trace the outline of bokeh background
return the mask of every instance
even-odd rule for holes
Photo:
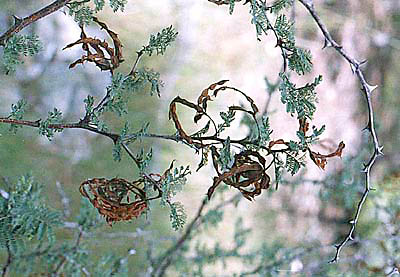
[[[325,276],[326,272],[341,272],[364,270],[388,274],[393,267],[400,266],[400,225],[400,146],[400,116],[398,90],[400,86],[400,2],[396,0],[375,1],[315,0],[316,9],[336,40],[357,60],[368,60],[363,69],[369,83],[379,86],[372,97],[380,142],[384,145],[385,156],[378,160],[372,171],[373,185],[376,189],[369,198],[356,233],[358,240],[342,251],[343,263],[336,265],[326,265],[336,250],[331,246],[344,236],[349,228],[348,221],[352,216],[363,188],[362,163],[370,156],[371,142],[367,133],[361,131],[367,123],[366,103],[348,63],[332,49],[322,49],[324,40],[315,23],[299,2],[287,13],[296,23],[296,39],[300,46],[310,49],[313,55],[314,71],[301,78],[293,76],[297,83],[304,84],[319,74],[323,75],[323,83],[317,88],[319,101],[313,126],[327,125],[320,151],[334,148],[340,140],[347,144],[342,159],[330,160],[324,172],[310,162],[297,178],[286,178],[279,188],[256,198],[255,202],[241,201],[237,207],[231,206],[226,210],[226,216],[219,228],[206,231],[200,236],[211,245],[216,241],[229,248],[236,218],[242,215],[244,225],[252,229],[252,235],[245,247],[252,248],[263,242],[279,242],[286,247],[298,247],[311,250],[284,265],[279,275]],[[145,122],[149,122],[151,133],[174,134],[173,124],[168,119],[169,102],[178,95],[192,101],[210,84],[228,78],[231,84],[245,92],[269,115],[274,138],[293,139],[298,123],[286,113],[278,92],[267,91],[264,77],[274,84],[282,67],[282,61],[273,36],[257,41],[247,8],[237,4],[233,15],[229,15],[227,6],[220,7],[206,1],[187,1],[183,0],[149,1],[128,1],[125,12],[115,14],[108,7],[97,16],[118,34],[123,44],[125,62],[118,70],[128,73],[139,49],[148,42],[148,36],[172,24],[180,34],[165,55],[142,59],[142,65],[160,72],[164,84],[160,98],[140,92],[129,101],[129,116],[121,118],[107,114],[107,121],[114,131],[119,131],[127,120],[135,130]],[[91,64],[80,65],[70,71],[67,66],[82,55],[80,46],[62,51],[62,47],[80,38],[80,29],[70,16],[60,10],[23,31],[38,34],[44,45],[43,51],[33,58],[26,58],[14,75],[0,74],[0,113],[2,117],[9,113],[11,104],[24,97],[30,104],[25,118],[33,120],[44,117],[54,106],[62,111],[65,121],[78,121],[84,114],[83,100],[89,94],[101,99],[110,80],[109,73],[101,72]],[[120,163],[112,160],[112,142],[106,138],[81,130],[65,130],[50,142],[29,126],[12,135],[8,131],[9,126],[0,125],[0,176],[12,180],[29,172],[45,185],[47,203],[57,209],[64,209],[59,191],[60,186],[68,197],[71,214],[67,220],[74,217],[80,206],[79,184],[90,177],[137,179],[137,171],[133,163],[125,156]],[[145,255],[141,249],[149,240],[166,238],[180,236],[170,228],[169,211],[154,204],[150,216],[127,223],[118,223],[111,228],[106,226],[85,240],[96,256],[111,248],[119,254],[135,248],[136,254],[129,256],[130,275],[140,276]],[[185,205],[189,222],[199,206],[214,176],[211,164],[195,173],[200,156],[181,144],[153,139],[144,139],[142,143],[133,146],[133,150],[153,148],[152,172],[163,172],[174,158],[178,164],[191,166],[192,171],[184,191],[176,197]],[[26,16],[46,5],[50,1],[0,0],[0,31],[5,31],[13,22],[11,15]],[[207,267],[208,273],[222,277],[244,266],[233,259],[227,268],[220,262]],[[231,98],[229,103],[220,99],[211,105],[215,112],[233,103],[240,104],[240,99]],[[193,113],[179,109],[184,126],[191,126]],[[242,137],[248,129],[237,122],[231,136]],[[66,241],[75,239],[67,230],[57,235]],[[145,229],[148,235],[135,238],[138,228]],[[97,29],[88,27],[87,33],[102,37]],[[392,240],[397,242],[389,247],[383,243]],[[225,192],[226,197],[235,194],[234,190]]]

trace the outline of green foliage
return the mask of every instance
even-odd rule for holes
[[[224,123],[218,124],[217,129],[217,135],[218,135],[225,130],[225,129],[230,127],[232,122],[235,120],[235,111],[230,109],[228,112],[220,112],[220,116]]]
[[[62,119],[62,112],[61,112],[55,108],[54,107],[53,111],[48,112],[48,116],[45,120],[41,120],[39,123],[39,134],[47,137],[49,141],[54,137],[54,133],[57,132],[62,132],[63,128],[50,128],[52,127],[49,125],[55,124],[60,124]]]
[[[121,131],[119,138],[115,144],[112,150],[113,159],[116,161],[120,162],[121,160],[121,142],[126,139],[126,137],[129,132],[129,123],[127,122],[125,122],[125,124],[122,130]]]
[[[295,48],[292,53],[288,56],[289,66],[290,69],[296,72],[300,75],[304,75],[306,73],[310,72],[312,68],[312,64],[311,59],[312,61],[311,51],[300,48]]]
[[[150,84],[150,94],[152,95],[156,94],[160,97],[160,90],[163,85],[163,83],[160,79],[160,73],[154,71],[150,69],[151,70],[143,68],[142,68],[137,71],[135,76],[137,80],[136,79],[137,86],[136,90],[138,90],[142,88],[146,83]]]
[[[276,13],[276,14],[282,11],[282,10],[287,8],[293,5],[293,0],[275,0],[272,5],[271,8],[271,12]]]
[[[309,83],[302,87],[296,89],[296,85],[291,82],[286,74],[282,73],[280,75],[282,81],[279,88],[281,95],[281,102],[286,105],[286,111],[293,116],[295,112],[298,119],[306,119],[306,118],[311,120],[316,109],[315,102],[316,104],[317,100],[315,89],[318,84],[322,81],[322,76],[316,77],[313,83]]]
[[[70,9],[68,11],[69,15],[74,17],[75,22],[76,22],[81,26],[89,25],[92,22],[94,13],[95,11],[93,10],[88,6],[85,4],[90,1],[85,1],[71,2],[66,6]],[[100,6],[97,2],[96,7],[96,9],[102,5],[100,3]]]
[[[128,0],[109,0],[110,4],[110,7],[114,10],[112,11],[117,12],[119,10],[124,11],[125,5],[127,4]]]
[[[101,226],[102,225],[104,221],[97,212],[91,205],[88,199],[86,198],[81,198],[79,213],[76,218],[76,220],[78,224],[82,229],[82,231],[90,231]]]
[[[161,54],[162,55],[164,54],[168,46],[175,40],[178,33],[175,30],[172,26],[172,25],[168,27],[163,29],[155,35],[151,35],[150,38],[149,43],[148,45],[143,47],[142,51],[146,53],[150,56],[154,53],[155,51],[157,55]]]
[[[180,191],[182,191],[184,185],[186,184],[187,180],[186,176],[190,174],[189,166],[185,167],[181,166],[180,168],[174,168],[171,174],[170,170],[167,171],[161,186],[162,195],[161,200],[161,205],[168,205],[170,209],[170,218],[173,229],[176,230],[183,228],[187,218],[183,205],[179,202],[172,202],[172,198]]]
[[[140,173],[142,173],[146,170],[145,169],[149,166],[153,153],[151,148],[150,151],[146,153],[145,154],[144,149],[141,149],[140,153],[137,154],[136,159],[136,160],[139,164],[138,163],[138,168]]]
[[[183,204],[179,202],[174,202],[170,204],[169,203],[170,211],[170,219],[172,227],[175,231],[177,231],[183,228],[186,222],[187,218]]]
[[[286,154],[286,161],[285,165],[286,169],[292,176],[296,174],[302,166],[305,166],[304,157],[297,157],[298,153],[299,152],[291,152]]]
[[[86,235],[95,236],[94,231],[103,221],[87,199],[83,199],[78,216],[73,224],[74,240],[67,243],[55,243],[54,226],[60,226],[61,216],[45,206],[39,196],[40,189],[28,178],[23,179],[12,189],[2,190],[0,221],[0,245],[13,259],[13,273],[28,276],[36,268],[28,263],[38,257],[43,260],[36,266],[48,276],[79,276],[83,275],[104,276],[127,276],[127,257],[120,257],[107,253],[98,260],[94,260],[88,248],[80,243]],[[233,171],[229,177],[234,176],[243,184],[244,191],[250,187],[247,176],[253,178],[255,174],[265,174],[256,188],[260,190],[270,186],[268,171],[272,164],[274,168],[276,185],[281,181],[284,171],[294,175],[305,165],[305,157],[311,152],[310,145],[318,141],[325,128],[312,126],[312,134],[308,135],[302,125],[296,133],[298,140],[271,140],[272,131],[266,110],[261,118],[258,109],[250,97],[245,96],[253,109],[249,112],[242,107],[233,106],[226,112],[220,112],[222,122],[216,126],[211,118],[204,127],[192,135],[184,137],[183,129],[175,136],[155,135],[148,132],[149,124],[145,123],[139,131],[131,132],[127,122],[118,135],[118,140],[110,133],[115,143],[112,154],[115,161],[120,161],[123,148],[128,144],[146,137],[171,138],[184,143],[201,152],[202,158],[197,170],[207,164],[210,152],[218,151],[217,162],[225,173],[233,168],[232,145],[253,154],[243,157],[245,165],[253,168],[239,176]],[[241,271],[232,276],[281,276],[282,268],[301,255],[292,248],[285,248],[278,243],[263,243],[256,241],[260,248],[250,249],[245,248],[251,229],[244,228],[241,218],[235,223],[233,240],[226,248],[222,243],[202,242],[201,236],[206,228],[215,227],[223,220],[223,208],[226,203],[237,205],[240,200],[222,202],[206,212],[199,210],[198,216],[189,227],[186,238],[165,251],[159,247],[153,251],[153,237],[145,242],[149,255],[147,274],[158,265],[154,261],[168,254],[167,267],[171,265],[183,276],[210,276],[206,267],[219,262],[226,268],[230,259],[242,262]],[[255,26],[257,39],[268,32],[274,35],[284,60],[283,70],[277,83],[271,84],[266,80],[269,96],[279,87],[282,103],[286,105],[287,112],[301,120],[311,120],[316,108],[316,87],[322,80],[321,76],[315,78],[314,82],[299,88],[288,79],[290,73],[286,73],[287,67],[299,75],[303,75],[312,70],[311,51],[296,46],[293,22],[280,12],[294,4],[292,0],[276,0],[268,7],[265,1],[249,0],[244,3],[249,4],[252,22]],[[161,81],[159,73],[145,68],[135,69],[141,54],[154,55],[163,55],[168,47],[176,38],[177,33],[171,25],[155,35],[150,36],[149,44],[140,51],[131,73],[127,75],[111,70],[111,81],[106,90],[106,95],[99,101],[89,94],[85,100],[85,117],[78,123],[91,130],[95,125],[98,131],[107,132],[108,128],[104,121],[104,112],[112,112],[120,116],[128,114],[128,97],[139,97],[133,93],[149,88],[150,94],[160,96]],[[141,193],[137,194],[135,199],[147,204],[158,197],[163,205],[170,209],[170,219],[173,230],[182,229],[187,219],[183,203],[172,201],[176,194],[183,189],[190,167],[170,168],[163,174],[147,173],[153,154],[152,148],[147,153],[143,148],[135,155],[128,152],[138,166],[140,177],[138,184],[145,186],[136,189],[148,197],[150,190],[158,192],[159,196],[140,199]],[[16,35],[9,39],[4,50],[4,63],[8,71],[13,71],[21,61],[21,55],[30,56],[36,54],[41,47],[37,37]],[[320,191],[322,199],[334,198],[347,208],[354,204],[352,197],[360,192],[354,187],[350,190],[346,186],[354,184],[347,172],[336,176],[337,180]],[[105,0],[93,0],[94,10],[88,0],[68,2],[69,13],[81,26],[90,24],[94,14],[105,8]],[[236,111],[246,112],[243,121],[250,127],[250,134],[241,141],[218,137],[222,132],[231,127]],[[39,126],[39,132],[50,139],[63,129],[52,126],[61,123],[62,113],[55,108],[44,121],[35,121]],[[22,120],[26,103],[21,99],[17,104],[12,105],[9,119]],[[398,198],[389,199],[386,217],[397,218],[399,209]],[[127,0],[110,0],[109,5],[115,12],[124,10]],[[195,109],[198,114],[205,113],[206,100],[201,107],[188,101],[179,103]],[[202,98],[212,97],[210,91],[218,92],[215,87],[224,85],[225,79],[203,91]],[[233,14],[236,0],[216,2],[229,5],[229,13]],[[26,249],[38,241],[38,245],[29,254],[19,255]],[[276,19],[273,26],[266,12],[276,13]],[[209,131],[212,122],[216,133],[204,138]],[[394,258],[398,244],[386,246],[391,249]],[[270,143],[285,149],[271,150]],[[268,160],[264,160],[260,153],[271,155]],[[334,269],[324,269],[320,272],[335,273]],[[349,190],[353,195],[343,197]],[[11,125],[13,132],[18,126]],[[221,86],[221,91],[230,88]],[[119,44],[113,39],[115,48]],[[356,168],[345,163],[345,167]]]
[[[180,191],[182,190],[184,185],[186,184],[187,180],[186,176],[190,174],[191,174],[189,167],[190,166],[185,167],[181,166],[180,168],[174,168],[171,173],[169,169],[163,181],[161,189],[162,189],[163,194],[161,199],[161,203],[162,205],[166,205],[166,203],[170,202],[173,197]]]
[[[9,116],[8,117],[9,119],[22,120],[24,115],[26,106],[27,104],[26,100],[22,99],[15,104],[12,104],[11,107],[11,112]],[[11,124],[10,127],[10,132],[11,132],[15,134],[16,133],[18,129],[22,127],[21,125],[13,124]]]
[[[229,12],[232,16],[234,10],[235,2],[235,0],[229,0]]]
[[[284,162],[280,156],[280,154],[278,153],[274,154],[273,155],[274,163],[274,167],[275,179],[276,187],[278,187],[278,184],[281,182],[283,174],[284,166],[285,163]]]
[[[9,38],[4,48],[3,57],[3,64],[5,68],[7,73],[10,72],[15,72],[16,66],[23,63],[23,60],[21,59],[21,55],[26,56],[32,56],[36,55],[40,51],[41,51],[43,47],[37,35],[34,34],[30,35],[19,35],[17,34]]]
[[[293,22],[290,22],[285,15],[281,14],[276,19],[274,26],[275,29],[279,40],[279,45],[291,51],[295,48],[295,42],[294,31]]]
[[[271,138],[270,135],[272,134],[272,130],[270,128],[269,119],[267,116],[263,116],[261,119],[261,123],[259,126],[259,139],[257,140],[258,146],[266,146],[268,142],[269,142]]]
[[[123,141],[127,143],[128,144],[137,140],[139,140],[141,141],[143,137],[144,137],[148,134],[148,130],[150,123],[148,122],[144,122],[140,130],[138,132],[134,133],[130,133],[129,135],[125,135],[123,139],[120,139]]]
[[[98,12],[102,10],[103,10],[103,9],[105,5],[105,0],[94,0],[95,7],[95,11]]]
[[[218,161],[221,167],[222,172],[223,171],[232,167],[233,161],[234,160],[232,155],[230,145],[231,147],[230,139],[229,135],[228,138],[224,141],[223,146],[220,152],[220,156],[218,157]]]
[[[127,102],[131,95],[135,92],[142,90],[146,84],[150,84],[150,94],[152,95],[155,93],[160,94],[160,88],[162,84],[159,73],[152,70],[143,69],[139,69],[133,76],[124,76],[122,73],[118,72],[112,76],[111,83],[107,88],[107,101],[104,106],[104,111],[110,111],[116,113],[119,117],[127,113]]]
[[[4,187],[8,197],[0,196],[0,248],[7,248],[15,256],[21,255],[26,248],[26,244],[31,241],[40,242],[41,245],[47,241],[51,246],[55,240],[54,228],[60,224],[60,213],[52,210],[45,204],[43,199],[40,194],[42,189],[41,185],[35,181],[33,177],[27,175],[19,179],[15,184]]]
[[[251,0],[250,3],[250,13],[252,17],[251,23],[255,25],[257,39],[265,32],[269,29],[270,29],[271,24],[267,16],[266,12],[267,10],[265,5],[264,4],[260,4],[257,0]]]

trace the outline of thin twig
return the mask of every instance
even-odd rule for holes
[[[118,134],[110,133],[103,131],[97,129],[97,128],[90,126],[83,121],[81,121],[77,123],[65,123],[49,124],[47,127],[50,129],[84,129],[104,136],[108,137],[114,141],[115,142],[118,140],[119,136]],[[4,118],[0,118],[0,123],[4,123],[11,124],[27,126],[38,128],[40,127],[40,120],[33,121]]]
[[[13,259],[9,244],[10,243],[6,242],[7,256],[7,260],[3,267],[2,272],[2,277],[8,276],[7,275],[7,274],[9,267],[11,264],[13,260]]]
[[[0,37],[0,46],[5,46],[6,43],[9,38],[31,24],[44,17],[58,10],[64,6],[68,3],[72,1],[73,0],[57,0],[45,7],[34,13],[29,16],[22,19],[16,19],[16,21],[14,25],[2,35]]]
[[[204,222],[203,220],[203,211],[206,205],[209,203],[206,196],[204,199],[195,216],[188,226],[185,232],[181,237],[172,247],[167,250],[164,254],[157,262],[159,266],[152,271],[154,272],[150,275],[160,277],[164,276],[167,269],[172,263],[174,258],[174,254],[183,246],[185,242],[190,236],[193,231],[198,228],[200,224]],[[228,205],[236,201],[241,200],[242,196],[240,192],[229,199],[222,202],[213,209],[219,210]]]
[[[136,69],[140,60],[143,55],[144,51],[143,53],[143,50],[137,52],[137,57],[132,68],[130,72],[127,76],[134,76],[134,75],[136,71]]]
[[[354,219],[350,220],[351,227],[347,235],[339,244],[335,245],[336,251],[335,257],[329,262],[333,263],[339,261],[340,252],[349,240],[353,240],[353,235],[363,206],[371,189],[370,178],[370,172],[372,167],[378,156],[383,155],[382,148],[384,147],[379,145],[379,143],[375,128],[373,108],[371,98],[372,92],[378,87],[367,84],[364,74],[360,68],[365,61],[360,62],[352,57],[333,39],[324,23],[322,21],[315,9],[312,0],[299,0],[300,3],[304,5],[315,21],[325,37],[325,42],[324,47],[332,47],[342,56],[347,60],[350,65],[353,72],[357,76],[362,87],[362,92],[363,92],[367,102],[368,112],[368,123],[364,130],[369,130],[373,141],[374,151],[369,160],[362,171],[365,175],[365,190],[358,204]]]

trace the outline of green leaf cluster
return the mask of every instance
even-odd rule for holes
[[[121,160],[121,144],[124,139],[125,141],[125,139],[129,132],[129,123],[127,122],[125,122],[125,124],[123,128],[120,133],[119,138],[115,143],[113,148],[112,151],[113,159],[116,161],[120,162]]]
[[[34,34],[30,35],[21,35],[17,34],[9,38],[4,48],[3,57],[3,64],[5,68],[7,73],[10,72],[15,72],[16,66],[23,63],[21,56],[33,56],[43,49],[42,43],[40,41],[37,35]]]
[[[269,122],[269,118],[266,116],[262,116],[261,120],[261,124],[259,126],[259,137],[257,142],[258,144],[258,146],[266,146],[267,144],[271,139],[272,130],[271,130]]]
[[[138,168],[140,173],[143,173],[145,170],[149,165],[153,154],[152,149],[145,153],[144,149],[142,148],[140,152],[136,155],[136,160],[139,164],[138,163]]]
[[[78,23],[81,26],[89,25],[92,22],[95,11],[85,4],[90,1],[88,0],[85,1],[73,2],[68,3],[67,5],[68,9],[68,13],[69,15],[74,17],[74,21]],[[96,4],[96,9],[101,6]]]
[[[48,116],[45,120],[41,120],[39,123],[39,134],[47,137],[50,142],[53,137],[54,137],[54,133],[57,132],[61,132],[64,130],[61,128],[49,128],[49,125],[54,124],[60,124],[62,119],[62,112],[55,108],[53,110],[48,112]]]
[[[173,229],[176,230],[183,228],[185,222],[187,217],[183,205],[179,202],[172,202],[172,198],[180,191],[182,191],[184,185],[186,184],[187,180],[186,176],[190,174],[189,166],[185,167],[181,166],[178,170],[178,167],[168,171],[162,183],[161,188],[162,193],[161,204],[162,206],[168,205],[170,209],[170,218]]]
[[[33,240],[44,243],[46,239],[50,245],[54,243],[55,239],[54,228],[61,223],[61,214],[51,209],[44,204],[44,201],[40,194],[42,189],[41,185],[35,181],[33,177],[29,175],[21,177],[15,184],[3,187],[2,194],[0,197],[0,248],[7,248],[16,256],[21,255],[26,248],[26,244]]]
[[[288,8],[293,5],[293,0],[275,0],[272,4],[270,8],[271,12],[276,13],[276,14],[282,11],[283,10]]]
[[[148,45],[143,47],[142,51],[146,53],[150,56],[154,53],[155,51],[157,55],[161,54],[162,55],[164,54],[167,48],[176,38],[178,33],[172,26],[163,29],[155,35],[151,35],[150,38],[149,43]]]
[[[220,116],[223,121],[223,123],[218,124],[217,129],[217,135],[218,135],[225,130],[225,129],[230,127],[232,122],[235,120],[235,112],[234,110],[230,110],[227,112],[220,112]]]
[[[111,0],[109,1],[110,7],[114,10],[112,11],[117,12],[119,10],[124,11],[125,5],[127,4],[128,0]]]
[[[20,99],[16,104],[12,104],[11,107],[11,112],[9,116],[8,117],[9,119],[22,120],[24,115],[26,106],[27,104],[26,100],[22,99]],[[19,128],[23,128],[21,127],[23,126],[15,124],[11,124],[10,127],[10,132],[15,133],[16,133]]]
[[[233,161],[234,160],[232,155],[230,145],[231,147],[230,139],[229,135],[228,138],[223,142],[223,146],[220,151],[220,154],[218,158],[218,163],[220,164],[221,168],[222,172],[223,171],[232,167]]]
[[[170,219],[172,228],[176,231],[182,229],[184,226],[186,222],[187,218],[183,204],[179,202],[174,202],[169,205],[170,207]]]
[[[250,13],[252,17],[251,24],[255,24],[254,25],[256,29],[256,35],[258,40],[260,40],[259,38],[262,34],[268,32],[266,31],[270,29],[271,24],[266,14],[267,8],[264,3],[260,3],[259,1],[255,0],[251,0],[250,3]]]
[[[318,76],[313,83],[309,83],[302,87],[296,89],[296,85],[290,81],[287,75],[283,73],[279,73],[282,81],[279,87],[279,90],[281,94],[281,102],[286,105],[286,111],[292,115],[297,114],[297,119],[306,119],[306,118],[311,120],[316,109],[317,96],[315,90],[316,86],[322,81],[322,76]]]
[[[158,96],[160,92],[160,87],[163,85],[160,79],[160,74],[151,70],[144,69],[140,69],[132,76],[124,76],[122,73],[118,72],[112,76],[111,83],[107,88],[107,100],[102,111],[108,111],[113,112],[120,116],[127,114],[127,103],[132,93],[139,91],[145,88],[146,84],[150,84],[150,94],[152,95],[156,92]]]

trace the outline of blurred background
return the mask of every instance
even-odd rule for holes
[[[252,249],[264,242],[303,251],[283,263],[273,273],[278,276],[368,276],[362,274],[388,274],[394,267],[400,267],[400,122],[398,89],[400,85],[400,4],[399,0],[365,1],[335,0],[314,0],[315,7],[336,41],[358,60],[368,60],[363,69],[369,83],[378,86],[372,97],[380,143],[384,145],[385,157],[379,158],[372,171],[373,187],[377,189],[370,194],[356,232],[356,240],[343,250],[341,264],[326,264],[335,254],[334,246],[348,233],[349,223],[363,190],[362,163],[367,161],[371,153],[371,142],[368,133],[361,131],[367,123],[366,103],[357,79],[352,73],[349,65],[332,48],[322,49],[324,40],[315,23],[301,4],[297,2],[287,13],[296,23],[296,38],[299,46],[310,49],[313,55],[314,71],[302,77],[292,77],[300,85],[311,81],[319,74],[323,75],[323,83],[317,88],[319,102],[312,126],[327,125],[319,151],[335,148],[341,140],[347,145],[341,159],[329,160],[324,172],[311,163],[295,178],[287,177],[277,190],[271,190],[251,202],[242,199],[237,206],[226,206],[224,220],[217,228],[204,230],[198,239],[210,246],[217,242],[223,247],[231,247],[237,217],[243,217],[243,225],[253,231],[244,248]],[[273,35],[257,41],[247,6],[236,4],[233,15],[229,15],[228,6],[218,6],[206,1],[187,1],[183,0],[149,1],[128,1],[125,12],[115,14],[108,7],[97,16],[122,39],[125,61],[118,70],[128,73],[139,49],[148,43],[149,36],[172,24],[180,34],[164,56],[144,57],[142,65],[160,72],[164,85],[159,98],[140,92],[129,101],[129,116],[121,119],[107,113],[107,124],[117,133],[127,119],[137,131],[145,121],[150,123],[149,132],[161,134],[174,134],[174,128],[168,117],[169,102],[178,95],[194,102],[202,90],[220,79],[230,79],[229,84],[247,93],[270,118],[273,139],[294,139],[298,122],[286,113],[278,92],[268,91],[265,78],[274,84],[282,67],[282,60]],[[30,120],[43,119],[54,106],[62,111],[66,122],[75,122],[84,116],[84,100],[88,94],[101,99],[110,80],[109,72],[101,72],[92,64],[79,65],[71,71],[67,66],[81,56],[81,47],[76,47],[62,51],[63,47],[79,38],[81,31],[71,17],[60,11],[28,27],[23,33],[37,33],[44,46],[43,51],[33,58],[26,58],[14,75],[0,74],[0,116],[8,116],[11,104],[24,97],[30,104],[25,117]],[[66,220],[73,219],[80,205],[79,185],[88,178],[112,178],[117,176],[131,180],[138,178],[135,165],[125,155],[120,163],[112,160],[112,140],[81,130],[65,130],[51,141],[39,136],[36,129],[24,127],[15,136],[8,132],[9,126],[2,124],[0,128],[0,176],[12,180],[29,172],[45,185],[47,204],[57,209],[64,209],[59,187],[67,194],[71,213]],[[128,257],[130,276],[142,276],[146,262],[146,250],[151,241],[159,241],[152,247],[159,251],[170,243],[169,239],[181,236],[170,227],[169,211],[154,204],[149,217],[100,228],[96,234],[85,239],[95,258],[109,249],[121,254],[135,248],[135,254]],[[190,165],[192,172],[183,193],[177,195],[188,213],[188,222],[193,218],[214,176],[211,164],[195,172],[201,157],[182,144],[154,139],[144,139],[142,144],[132,145],[133,150],[153,148],[152,172],[163,172],[174,158],[177,165]],[[12,14],[23,18],[45,5],[50,1],[0,0],[0,30],[1,34],[13,24]],[[219,261],[206,266],[205,276],[226,276],[245,269],[245,265],[234,260],[228,261],[228,267]],[[192,130],[192,112],[177,108],[186,130]],[[240,99],[232,98],[230,104],[218,99],[210,107],[216,112],[233,103],[240,104]],[[231,137],[241,138],[248,131],[246,126],[237,124]],[[219,198],[214,198],[215,204],[234,195],[235,190],[228,190]],[[72,233],[61,231],[57,234],[63,241],[73,240]],[[86,32],[101,38],[97,28],[88,27]],[[146,230],[146,235],[137,235],[137,230]]]

